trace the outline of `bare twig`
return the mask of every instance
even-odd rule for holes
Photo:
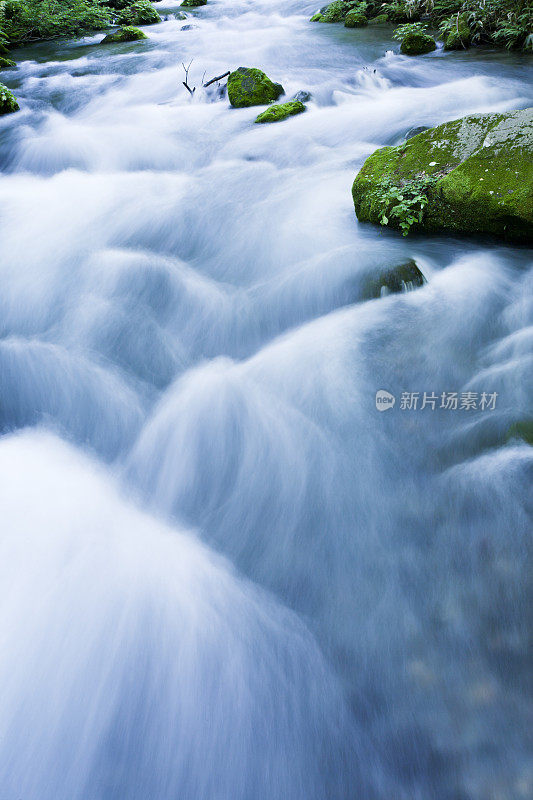
[[[187,89],[191,96],[193,95],[196,89],[196,87],[191,88],[188,84],[188,76],[190,68],[193,62],[192,59],[191,61],[188,66],[189,67],[185,67],[185,65],[182,61],[182,65],[185,73],[185,81],[182,82],[185,88]]]
[[[206,88],[212,84],[221,80],[227,77],[231,74],[230,73],[229,69],[228,71],[221,75],[213,78],[206,83],[203,83],[203,87]],[[205,72],[204,75],[205,77]]]

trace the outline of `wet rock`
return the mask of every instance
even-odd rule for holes
[[[296,100],[299,101],[303,103],[309,102],[312,98],[312,94],[309,92],[304,90],[300,90],[293,96],[292,100]]]
[[[130,26],[125,26],[113,33],[106,36],[100,43],[101,44],[128,42],[145,39],[149,38],[144,32],[137,28]]]
[[[506,440],[508,441],[520,439],[533,446],[533,418],[531,419],[526,419],[515,422],[510,427],[507,433]]]
[[[428,126],[419,126],[411,128],[405,135],[405,140],[408,140],[421,133],[428,129]]]
[[[18,111],[20,108],[16,98],[10,90],[0,82],[0,116]]]
[[[227,84],[229,100],[232,106],[237,108],[268,104],[278,99],[285,92],[281,84],[272,82],[264,72],[256,68],[240,67],[229,75]]]
[[[380,224],[385,216],[388,224],[400,228],[398,209],[416,197],[424,197],[424,202],[413,205],[417,220],[412,229],[430,232],[442,231],[497,235],[520,241],[531,241],[533,226],[533,107],[503,114],[483,114],[473,115],[429,129],[398,146],[381,148],[369,157],[354,181],[352,192],[358,220]]]
[[[414,260],[409,261],[391,268],[386,268],[367,278],[363,285],[361,299],[366,300],[376,298],[393,293],[399,293],[411,290],[419,287],[426,283],[426,279]]]
[[[182,31],[186,31],[199,28],[199,26],[197,25],[192,24],[188,24],[183,26],[182,26],[180,30]]]
[[[287,118],[287,117],[301,113],[305,111],[305,105],[300,101],[294,100],[283,104],[273,105],[263,112],[259,114],[255,121],[257,123],[267,123],[280,121]]]
[[[400,49],[402,54],[412,56],[424,54],[434,51],[436,48],[436,42],[430,35],[423,33],[414,31],[409,33],[402,39]]]
[[[176,12],[172,14],[173,18],[179,21],[180,21],[184,20],[188,18],[187,16],[188,15],[183,12]]]

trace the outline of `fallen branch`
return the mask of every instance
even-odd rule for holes
[[[227,77],[231,74],[230,73],[229,69],[228,71],[221,75],[213,78],[206,83],[203,83],[203,87],[206,88],[212,84],[221,80]]]

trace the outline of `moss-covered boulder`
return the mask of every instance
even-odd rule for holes
[[[119,12],[117,16],[117,20],[119,24],[124,26],[147,25],[159,23],[162,21],[160,16],[148,0],[138,0]]]
[[[285,92],[281,84],[272,82],[264,72],[256,68],[240,67],[229,75],[227,85],[228,97],[232,106],[238,108],[269,104],[277,99]]]
[[[186,7],[193,8],[205,5],[207,4],[207,0],[184,0],[181,4],[182,7]]]
[[[415,289],[423,285],[426,281],[425,277],[418,267],[415,261],[412,259],[404,263],[390,268],[385,268],[378,271],[367,278],[363,283],[361,298],[363,300],[376,298],[393,293],[399,293]]]
[[[444,50],[453,50],[466,49],[470,44],[472,36],[468,23],[467,14],[458,14],[457,16],[451,18],[451,28],[445,37]]]
[[[269,123],[283,120],[290,116],[299,114],[305,111],[305,105],[300,101],[295,100],[281,104],[273,105],[257,116],[255,123]]]
[[[387,23],[389,21],[388,18],[387,14],[381,14],[369,20],[368,21],[368,25],[378,25]]]
[[[0,115],[3,115],[15,112],[19,110],[19,105],[13,93],[4,85],[0,82]]]
[[[396,147],[384,147],[370,156],[355,179],[352,190],[356,213],[359,220],[390,225],[406,232],[410,230],[499,235],[515,241],[531,241],[533,226],[533,108],[502,114],[472,115],[425,131]]]
[[[352,28],[357,28],[364,27],[368,25],[368,20],[364,14],[356,10],[352,10],[347,13],[345,17],[344,23],[345,27]]]
[[[0,57],[0,69],[11,68],[16,67],[16,62],[15,62],[10,59],[4,57]]]
[[[113,33],[107,35],[100,43],[101,44],[117,43],[126,42],[130,42],[138,40],[147,39],[148,37],[145,33],[137,28],[130,26],[125,26]]]
[[[430,35],[416,31],[408,33],[402,40],[400,49],[402,54],[412,56],[424,54],[436,50],[436,42]]]

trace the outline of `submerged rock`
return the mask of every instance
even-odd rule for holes
[[[20,108],[16,98],[13,94],[4,84],[0,83],[0,115],[16,112]]]
[[[400,49],[402,54],[411,56],[425,54],[434,51],[436,48],[436,42],[430,35],[416,31],[408,33],[402,40]]]
[[[148,0],[137,0],[119,12],[117,16],[117,20],[119,24],[127,26],[138,25],[147,25],[159,23],[162,21],[160,16]]]
[[[368,20],[364,14],[356,10],[352,10],[347,13],[345,17],[344,23],[345,27],[351,28],[355,28],[364,27],[368,25]]]
[[[514,439],[520,439],[533,446],[533,418],[531,419],[526,419],[513,423],[508,430],[506,440],[510,441]]]
[[[16,62],[15,62],[10,59],[4,58],[5,57],[0,57],[0,69],[11,68],[16,67]]]
[[[100,43],[101,44],[128,42],[145,39],[149,38],[144,32],[137,28],[130,26],[125,26],[113,33],[106,36]]]
[[[453,27],[447,35],[445,39],[444,48],[446,50],[451,50],[466,49],[470,44],[472,35],[468,23],[467,14],[458,14],[457,17],[453,18]]]
[[[286,103],[271,106],[263,112],[259,114],[255,121],[257,123],[267,123],[280,121],[292,115],[296,115],[305,111],[305,106],[300,100],[294,100]]]
[[[281,84],[272,82],[264,72],[256,68],[240,67],[229,75],[227,84],[229,100],[232,106],[238,108],[269,104],[277,99],[285,92]]]
[[[367,299],[378,298],[387,294],[408,291],[421,286],[427,281],[414,260],[409,261],[391,268],[385,268],[369,278],[364,282],[362,290],[361,299]]]
[[[405,135],[405,140],[408,140],[421,133],[428,129],[428,126],[416,126],[418,127],[411,128]]]
[[[533,108],[502,114],[473,115],[429,129],[398,146],[381,148],[369,157],[354,181],[352,193],[358,220],[401,227],[410,219],[413,229],[431,232],[481,233],[504,236],[512,240],[530,241],[533,221]]]
[[[296,100],[301,102],[304,103],[309,102],[312,98],[312,94],[308,91],[304,90],[300,90],[293,96],[292,100]]]

